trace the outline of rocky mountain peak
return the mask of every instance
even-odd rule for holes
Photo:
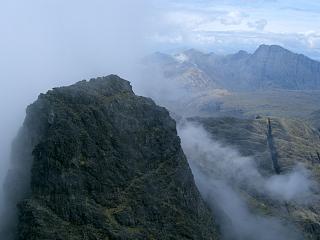
[[[166,109],[159,107],[150,99],[136,96],[132,91],[130,83],[113,74],[109,76],[79,82],[71,86],[56,88],[45,94],[40,95],[37,101],[28,107],[27,116],[21,131],[14,145],[13,164],[7,178],[18,187],[30,188],[24,196],[9,193],[16,190],[8,185],[6,189],[11,208],[18,202],[18,228],[13,233],[13,228],[7,228],[10,232],[0,230],[0,238],[7,240],[9,235],[18,240],[32,240],[55,239],[63,240],[124,239],[218,239],[219,235],[211,212],[202,199],[195,185],[194,179],[185,156],[181,148],[175,122]],[[24,168],[25,162],[29,162],[28,168]]]
[[[250,57],[250,54],[248,52],[241,50],[240,51],[234,54],[228,55],[227,58],[234,60],[239,60],[244,59]]]
[[[170,72],[169,76],[180,75],[190,72],[191,67],[193,72],[198,71],[206,80],[206,87],[213,87],[224,88],[230,91],[243,91],[284,89],[285,90],[309,90],[320,89],[320,63],[301,54],[297,54],[277,45],[261,45],[252,55],[244,51],[240,51],[237,53],[224,56],[220,56],[213,54],[205,54],[193,49],[183,52],[179,59],[182,61],[171,62],[165,66],[164,72]],[[186,82],[194,76],[187,74],[183,81]],[[196,84],[191,87],[196,89]],[[181,63],[185,64],[181,67]]]
[[[198,50],[192,48],[190,49],[189,49],[183,52],[184,54],[191,57],[194,56],[203,56],[204,54],[204,53]]]
[[[122,93],[133,94],[132,85],[131,87],[130,82],[122,79],[119,76],[115,75],[109,75],[109,76],[90,79],[89,81],[84,80],[77,83],[71,86],[67,87],[54,88],[54,91],[59,92],[64,92],[68,93],[72,92],[77,93],[85,92],[89,95],[94,95],[101,94],[99,95],[109,96]]]
[[[298,55],[286,49],[281,46],[277,45],[266,45],[262,44],[264,45],[260,45],[256,51],[254,52],[253,56],[261,58],[262,57],[266,58],[275,56],[280,57],[291,55]]]

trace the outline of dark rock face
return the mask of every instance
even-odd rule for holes
[[[210,211],[203,201],[194,183],[193,177],[177,136],[175,123],[164,108],[156,106],[152,100],[134,95],[129,82],[112,75],[107,77],[83,81],[69,87],[57,88],[39,96],[38,100],[27,108],[27,115],[23,128],[26,134],[31,133],[36,142],[32,144],[31,191],[19,205],[19,219],[17,239],[24,240],[48,240],[57,239],[61,240],[126,239],[218,239],[218,233]],[[27,160],[21,155],[16,161],[23,162]],[[30,135],[25,135],[20,141],[29,140]]]
[[[273,137],[272,128],[271,120],[272,119],[268,118],[268,122],[267,139],[268,145],[272,161],[272,163],[274,170],[276,174],[280,174],[281,172],[281,171],[278,160],[278,154],[277,149],[275,146],[275,142]]]

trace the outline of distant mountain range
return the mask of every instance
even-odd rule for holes
[[[174,79],[188,88],[199,89],[215,88],[226,89],[230,91],[244,91],[284,89],[287,90],[309,90],[320,89],[320,62],[311,59],[301,54],[294,53],[280,46],[274,45],[262,45],[252,54],[243,51],[233,54],[224,56],[213,53],[205,53],[192,49],[173,55],[158,53],[149,56],[146,60],[147,65],[160,68],[162,73],[165,78]]]

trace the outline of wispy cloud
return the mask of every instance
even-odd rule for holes
[[[268,23],[266,19],[262,19],[252,22],[248,22],[248,27],[261,31],[263,31],[267,25]]]
[[[219,51],[228,52],[233,51],[236,46],[242,49],[248,50],[256,48],[260,44],[264,43],[271,44],[279,44],[294,51],[303,53],[315,58],[320,58],[320,54],[319,50],[320,44],[320,26],[318,23],[320,20],[320,2],[311,1],[307,2],[300,0],[295,1],[289,0],[280,1],[274,0],[254,0],[250,1],[240,0],[211,1],[207,0],[199,1],[191,1],[167,0],[162,9],[164,22],[168,26],[161,34],[169,36],[168,43],[172,43],[177,44],[177,41],[171,41],[178,38],[180,43],[186,47],[201,47],[209,50],[213,50],[219,47]],[[158,39],[163,40],[163,35],[160,39],[158,35]],[[232,42],[232,46],[226,45]]]
[[[249,16],[248,14],[242,12],[235,10],[237,11],[231,11],[226,14],[226,16],[225,16],[221,19],[221,23],[225,25],[240,25],[243,21],[243,20]]]

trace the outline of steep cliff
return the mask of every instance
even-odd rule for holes
[[[27,116],[22,129],[22,135],[16,141],[19,146],[29,148],[24,150],[24,154],[17,154],[12,172],[18,175],[19,164],[31,165],[31,175],[28,181],[28,176],[23,177],[25,183],[30,182],[31,190],[26,192],[19,204],[19,214],[17,239],[34,240],[57,239],[61,240],[122,239],[218,239],[218,232],[210,211],[202,199],[195,185],[192,174],[180,145],[180,141],[177,135],[175,122],[170,117],[166,109],[156,106],[152,100],[134,95],[129,82],[111,74],[111,76],[84,81],[68,87],[55,88],[46,94],[41,94],[36,102],[28,107]],[[27,157],[32,151],[32,158]]]

